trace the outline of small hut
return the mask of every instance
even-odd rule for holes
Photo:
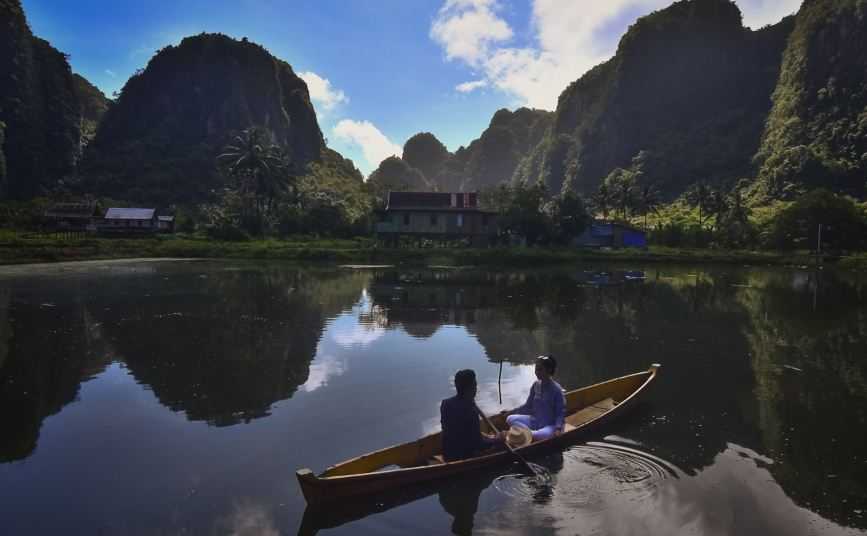
[[[574,240],[574,245],[581,247],[608,247],[615,248],[630,247],[647,248],[647,240],[645,231],[641,230],[622,222],[603,221],[599,220],[592,222],[584,232]]]
[[[99,226],[99,232],[107,234],[147,234],[156,232],[158,229],[158,221],[155,208],[109,208]]]

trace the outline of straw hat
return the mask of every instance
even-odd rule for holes
[[[533,439],[532,436],[532,431],[527,427],[519,425],[512,425],[509,429],[506,435],[506,443],[513,448],[519,448],[527,445],[531,443]]]

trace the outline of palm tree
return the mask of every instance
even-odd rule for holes
[[[267,140],[267,132],[257,127],[251,127],[239,133],[217,158],[219,164],[223,166],[228,174],[237,179],[240,193],[252,196],[255,202],[256,216],[260,231],[264,231],[262,224],[262,216],[263,208],[270,208],[271,203],[276,196],[290,186],[291,178],[287,170],[286,156],[280,147]]]
[[[709,207],[712,196],[712,190],[705,182],[700,182],[694,186],[689,195],[690,200],[699,208],[699,227],[703,227],[704,216],[704,209]]]
[[[602,213],[603,219],[607,219],[609,211],[614,203],[614,196],[607,183],[604,181],[600,185],[597,191],[592,198],[592,203],[595,210]]]
[[[643,214],[644,220],[644,229],[647,230],[647,219],[648,213],[652,212],[656,213],[660,204],[659,194],[657,189],[651,184],[646,184],[640,189],[638,203],[640,212]]]
[[[709,205],[709,210],[715,218],[715,227],[719,228],[720,223],[726,216],[726,214],[730,207],[729,205],[729,201],[723,193],[719,190],[713,190],[708,201]]]
[[[634,194],[635,184],[632,174],[624,171],[619,175],[619,179],[616,183],[616,196],[623,220],[626,220],[629,212],[634,208],[635,204]]]

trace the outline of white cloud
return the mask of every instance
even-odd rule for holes
[[[447,0],[435,19],[430,32],[431,37],[445,48],[447,60],[461,59],[471,65],[478,65],[486,58],[490,45],[509,40],[514,33],[506,22],[498,17],[495,13],[498,7],[496,0]]]
[[[447,0],[437,14],[431,28],[431,37],[442,46],[449,60],[456,59],[481,72],[489,85],[515,97],[516,104],[554,110],[559,95],[567,85],[578,78],[589,69],[611,57],[615,51],[617,39],[611,39],[610,32],[625,32],[631,20],[621,21],[626,13],[647,12],[668,6],[672,0],[608,0],[604,2],[584,2],[557,0],[533,0],[529,26],[533,33],[533,46],[511,47],[504,45],[515,33],[506,21],[497,15],[498,5],[495,0]],[[745,25],[755,28],[779,21],[783,16],[797,11],[800,0],[740,0],[739,5],[744,14]],[[610,24],[623,24],[623,28],[611,29]]]
[[[304,80],[308,87],[311,99],[320,107],[322,112],[326,112],[331,110],[339,104],[349,102],[348,98],[342,90],[334,88],[329,80],[320,76],[313,72],[307,71],[298,73],[298,76]]]
[[[105,69],[104,72],[107,75],[112,78],[116,78],[117,76],[117,74],[113,71],[109,69]]]
[[[488,82],[485,80],[476,80],[474,81],[470,81],[459,84],[454,88],[459,92],[464,93],[468,93],[473,91],[487,86]]]
[[[372,169],[377,167],[381,161],[391,156],[399,156],[403,153],[401,146],[392,142],[374,125],[368,121],[357,121],[349,119],[341,119],[333,129],[334,137],[339,140],[360,147],[364,158]]]
[[[801,4],[801,0],[743,0],[738,3],[743,13],[744,24],[750,28],[757,29],[770,24],[774,24],[778,22],[783,18],[797,12]]]

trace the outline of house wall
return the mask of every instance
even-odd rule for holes
[[[388,213],[386,218],[391,224],[391,232],[414,234],[466,235],[479,234],[493,234],[497,228],[494,215],[486,215],[475,212],[461,213],[463,212],[407,211],[393,210]],[[484,224],[487,219],[487,225]]]

